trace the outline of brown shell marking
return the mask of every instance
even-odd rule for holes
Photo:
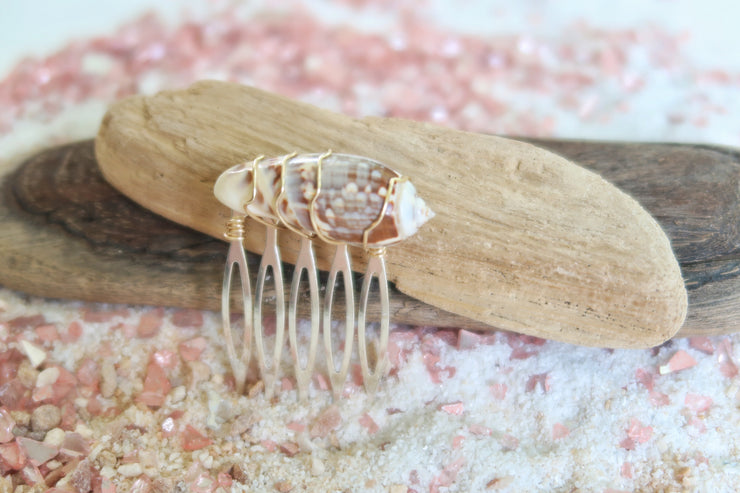
[[[341,154],[332,154],[322,158],[320,154],[304,154],[295,156],[283,156],[259,160],[256,165],[256,188],[253,201],[247,207],[247,213],[270,223],[284,223],[291,229],[310,236],[315,235],[333,241],[362,246],[364,232],[370,228],[367,246],[378,247],[392,244],[405,238],[403,225],[399,224],[400,216],[394,213],[399,195],[392,179],[401,177],[398,173],[381,163],[364,157]],[[219,200],[235,209],[235,201],[223,198],[229,192],[246,194],[251,188],[253,162],[232,168],[224,173],[217,182],[215,192]],[[417,221],[419,225],[433,215],[415,195],[405,200],[416,200],[418,212],[427,216]],[[320,158],[321,162],[321,179],[320,190],[317,196],[317,182]],[[227,184],[222,177],[235,174],[230,180],[242,180]],[[309,212],[313,206],[314,218]],[[280,177],[284,167],[284,180]],[[407,227],[405,231],[417,229]]]

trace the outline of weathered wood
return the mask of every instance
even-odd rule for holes
[[[222,241],[174,223],[152,213],[122,195],[103,179],[94,156],[94,140],[89,140],[48,149],[28,159],[7,176],[0,186],[0,250],[4,254],[0,266],[0,284],[34,295],[110,303],[147,304],[218,310],[226,246]],[[452,314],[410,298],[391,287],[391,310],[397,323],[462,327],[484,330],[490,328],[479,322]],[[259,256],[247,254],[253,277],[258,268]],[[343,306],[343,289],[337,289],[336,306]],[[299,303],[300,315],[307,316],[308,303]],[[369,319],[378,318],[377,308],[370,304]],[[286,275],[292,275],[292,266],[284,264]],[[266,299],[270,304],[275,294],[267,292]],[[236,310],[241,306],[235,298],[231,304]]]
[[[597,172],[636,198],[659,222],[669,237],[681,267],[689,297],[688,317],[679,335],[708,335],[740,331],[740,151],[730,148],[706,145],[686,145],[662,143],[634,143],[530,140],[535,143],[567,157]]]
[[[0,264],[0,283],[36,295],[116,303],[149,304],[218,310],[225,244],[155,215],[126,198],[104,181],[95,162],[92,140],[49,149],[25,161],[1,186],[0,214],[0,248],[7,262]],[[689,297],[688,317],[678,336],[723,334],[740,330],[740,260],[737,253],[740,237],[734,218],[740,213],[740,154],[730,149],[696,145],[535,140],[535,144],[546,147],[601,173],[645,204],[667,232],[675,249],[686,281]],[[391,297],[393,319],[402,323],[456,327],[484,330],[492,328],[472,320],[444,312],[394,290]],[[84,284],[77,279],[112,279],[118,282]],[[248,255],[253,274],[258,264],[258,255]],[[44,265],[33,264],[44,257],[48,261]]]
[[[677,332],[686,314],[686,293],[677,261],[661,228],[634,200],[598,176],[540,148],[512,140],[462,132],[415,122],[377,118],[356,120],[248,87],[207,81],[184,91],[165,92],[153,97],[134,97],[115,104],[104,119],[96,144],[96,156],[107,180],[128,196],[157,213],[215,237],[220,236],[227,213],[212,197],[212,184],[222,169],[260,154],[277,155],[292,151],[311,152],[330,147],[339,152],[364,155],[391,165],[410,177],[437,215],[418,235],[389,250],[388,272],[400,291],[433,306],[500,328],[582,344],[616,347],[643,347],[659,343]],[[294,260],[299,249],[296,235],[281,234],[281,250],[288,263]],[[264,228],[254,227],[244,245],[252,252],[263,248]],[[317,251],[320,266],[327,267],[333,247],[320,244]],[[356,266],[362,271],[363,253],[354,252]]]

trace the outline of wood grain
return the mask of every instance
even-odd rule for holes
[[[681,330],[680,335],[706,335],[740,331],[740,150],[725,147],[706,145],[686,145],[662,143],[587,142],[543,140],[530,141],[565,156],[599,173],[636,198],[659,222],[669,237],[681,267],[689,297],[689,310],[685,325]]]
[[[40,296],[111,303],[145,304],[214,310],[220,310],[221,286],[226,247],[224,242],[169,221],[141,207],[113,188],[103,179],[94,156],[94,140],[88,140],[48,149],[22,162],[0,185],[0,247],[4,261],[0,265],[0,283],[7,287]],[[459,327],[483,330],[491,328],[479,322],[452,314],[410,298],[391,287],[391,310],[397,323]],[[260,258],[248,253],[248,260],[254,281]],[[338,307],[343,304],[343,291],[340,285],[335,297]],[[376,307],[370,305],[369,319],[377,319]],[[274,302],[275,293],[267,291],[267,304]],[[306,317],[308,304],[303,302],[298,305]],[[284,264],[286,275],[292,275],[292,265]],[[233,299],[232,306],[238,309],[240,300]],[[307,301],[308,293],[302,293],[301,298]]]
[[[0,248],[8,262],[0,264],[0,281],[7,286],[35,295],[113,303],[150,304],[219,310],[221,274],[225,250],[223,242],[168,221],[135,204],[105,182],[98,169],[91,140],[48,149],[23,162],[0,186],[0,232]],[[532,140],[604,175],[646,205],[670,237],[681,266],[689,294],[688,317],[678,336],[723,334],[740,330],[740,232],[732,218],[740,214],[740,154],[731,149],[699,145]],[[392,289],[392,318],[401,323],[486,330],[493,327],[439,310]],[[253,274],[260,257],[247,255]],[[92,279],[92,283],[79,283],[78,279]],[[99,282],[116,278],[118,282]]]
[[[631,198],[595,174],[541,148],[508,139],[462,132],[415,122],[377,118],[357,120],[236,84],[203,82],[183,91],[165,92],[153,97],[133,97],[113,105],[103,122],[96,143],[96,156],[106,179],[133,200],[170,219],[216,237],[220,235],[227,212],[212,197],[212,183],[224,168],[260,154],[278,155],[292,151],[313,152],[330,147],[337,152],[365,155],[390,165],[410,176],[437,216],[420,233],[389,251],[388,272],[400,291],[427,304],[496,327],[580,344],[616,347],[642,347],[657,344],[675,334],[686,316],[686,293],[677,262],[666,237],[655,220]],[[299,247],[295,235],[281,234],[281,250],[288,263],[295,259]],[[264,228],[254,227],[244,245],[251,251],[262,250]],[[326,268],[332,247],[318,247],[319,264]],[[364,260],[362,252],[356,251],[354,260],[360,271]]]
[[[7,287],[42,296],[119,303],[140,303],[170,305],[182,295],[194,300],[212,296],[214,276],[211,271],[224,250],[222,243],[162,220],[113,190],[102,178],[95,165],[92,141],[47,150],[32,157],[3,181],[0,205],[0,248],[3,254],[0,270],[0,283]],[[152,273],[166,273],[161,283],[153,281]]]

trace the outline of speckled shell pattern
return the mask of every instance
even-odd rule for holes
[[[273,223],[286,223],[294,230],[310,236],[318,233],[320,238],[352,245],[363,246],[363,233],[371,227],[366,247],[379,247],[395,243],[403,239],[392,212],[397,200],[392,178],[400,178],[399,174],[383,164],[365,157],[342,154],[332,154],[322,158],[320,154],[302,154],[292,157],[281,156],[258,161],[255,174],[251,169],[252,163],[245,164],[249,169],[244,178],[251,189],[251,183],[256,173],[257,179],[255,195],[247,210],[248,214]],[[321,157],[321,177],[320,192],[317,197],[317,174]],[[313,221],[310,212],[311,206],[314,211]],[[391,194],[386,202],[389,186]]]

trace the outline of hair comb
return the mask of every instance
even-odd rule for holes
[[[284,348],[286,320],[289,344],[299,396],[305,399],[314,369],[320,336],[322,332],[329,378],[335,397],[340,394],[348,374],[356,330],[364,388],[372,395],[388,369],[387,348],[390,321],[389,298],[385,260],[386,248],[414,234],[433,214],[416,192],[409,179],[381,163],[366,157],[334,153],[330,150],[322,154],[291,154],[272,158],[258,157],[251,162],[235,166],[222,173],[215,183],[214,193],[218,200],[231,209],[232,215],[226,226],[225,237],[230,241],[222,289],[222,319],[227,350],[238,391],[243,390],[251,358],[254,352],[267,397],[271,397],[280,371],[281,356]],[[247,230],[247,217],[267,227],[266,240],[253,295],[243,243]],[[292,279],[286,318],[283,272],[277,238],[279,228],[301,236],[301,246]],[[341,363],[336,365],[332,337],[332,310],[337,279],[341,273],[345,294],[344,347]],[[307,351],[299,347],[297,311],[299,289],[303,271],[307,276],[309,287],[311,333]],[[268,270],[274,279],[276,320],[274,349],[270,358],[265,348],[263,309]],[[322,241],[336,246],[322,304],[313,241]],[[369,254],[369,260],[360,292],[359,307],[355,318],[355,297],[348,247],[362,248]],[[373,278],[377,278],[381,308],[378,338],[374,348],[368,343],[366,314]],[[245,319],[241,331],[232,327],[230,297],[235,265],[239,270]],[[370,360],[371,348],[376,356],[373,369]],[[242,340],[237,344],[235,334],[240,332]]]

